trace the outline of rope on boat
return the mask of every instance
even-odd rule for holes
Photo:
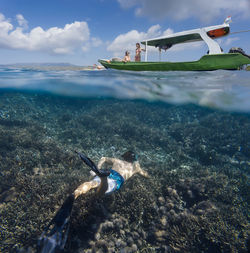
[[[244,31],[232,32],[229,34],[234,34],[243,33],[250,32],[250,30],[246,30]]]

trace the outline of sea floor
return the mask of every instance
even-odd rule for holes
[[[249,192],[250,138],[249,134],[250,124],[249,114],[231,113],[208,109],[189,104],[180,106],[136,100],[100,99],[76,99],[42,94],[10,92],[0,93],[0,252],[35,252],[38,238],[68,195],[80,184],[90,179],[89,169],[73,152],[77,150],[86,153],[96,164],[102,156],[121,158],[122,154],[128,150],[133,150],[138,154],[140,165],[149,173],[150,179],[137,175],[124,184],[120,191],[112,195],[96,198],[94,190],[85,196],[81,196],[74,204],[69,235],[64,252],[125,252],[249,252],[249,209],[250,197]]]

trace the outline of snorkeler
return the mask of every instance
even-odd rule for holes
[[[45,253],[51,253],[55,252],[59,250],[63,250],[67,239],[69,228],[69,222],[72,209],[74,201],[81,195],[85,194],[94,188],[97,188],[97,196],[101,196],[105,194],[109,194],[120,189],[124,182],[130,178],[137,173],[145,177],[149,177],[148,173],[142,169],[137,159],[137,155],[133,152],[129,151],[122,155],[123,160],[118,159],[116,158],[102,157],[98,163],[97,167],[94,162],[82,153],[75,151],[84,163],[90,167],[92,173],[94,174],[94,178],[90,182],[85,182],[78,187],[64,202],[62,206],[48,225],[43,232],[38,241],[38,252]],[[105,164],[109,165],[111,169],[100,169]]]

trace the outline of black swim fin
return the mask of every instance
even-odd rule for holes
[[[109,176],[110,172],[110,171],[103,170],[99,170],[93,161],[89,158],[83,154],[79,152],[75,151],[78,155],[84,162],[84,163],[90,167],[92,171],[96,173],[97,176],[101,177],[105,177]]]
[[[74,200],[74,195],[72,194],[70,195],[69,195],[62,205],[60,209],[58,211],[53,219],[52,218],[51,224],[55,223],[57,227],[62,227],[65,223],[70,217],[73,206]]]
[[[37,252],[42,253],[50,253],[57,252],[63,250],[67,240],[69,229],[69,223],[74,201],[74,196],[72,193],[64,202],[63,204],[49,224],[44,230],[38,241],[38,247]]]

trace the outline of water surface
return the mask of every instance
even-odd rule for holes
[[[32,69],[28,68],[0,68],[0,88],[19,90],[46,92],[59,95],[83,97],[96,97],[96,96],[117,98],[130,99],[143,99],[151,101],[160,101],[177,104],[189,103],[221,109],[229,111],[238,111],[249,112],[250,108],[249,95],[250,97],[250,72],[246,71],[225,71],[221,70],[217,71],[201,72],[137,72],[109,70],[107,71],[88,71],[72,70],[73,66],[66,71],[64,67],[60,72],[57,68],[51,70],[39,68]]]

